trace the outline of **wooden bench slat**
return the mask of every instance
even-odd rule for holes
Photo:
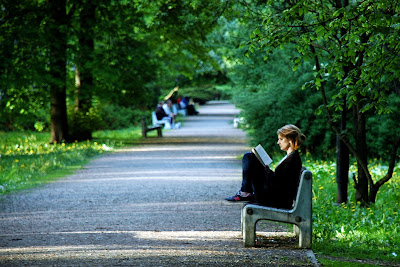
[[[144,117],[143,116],[141,121],[142,131],[142,135],[145,139],[147,137],[147,133],[154,130],[157,130],[157,133],[158,137],[162,137],[162,127],[164,126],[151,126],[147,127],[147,125],[146,121]]]

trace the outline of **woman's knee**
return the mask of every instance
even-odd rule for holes
[[[254,164],[255,160],[257,161],[258,160],[252,152],[246,152],[243,156],[242,162],[244,166],[249,166]]]
[[[251,161],[257,158],[256,157],[254,154],[255,153],[250,152],[246,152],[243,156],[243,160],[251,160]]]

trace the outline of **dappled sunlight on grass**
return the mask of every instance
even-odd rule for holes
[[[50,134],[46,133],[23,132],[19,133],[0,133],[0,158],[1,162],[0,169],[0,194],[2,194],[29,187],[44,182],[49,179],[54,179],[51,174],[58,170],[59,175],[69,173],[78,168],[85,163],[92,157],[114,149],[114,144],[109,142],[105,143],[99,143],[95,141],[88,141],[68,143],[53,144],[49,144]]]

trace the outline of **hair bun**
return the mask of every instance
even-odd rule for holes
[[[286,125],[278,130],[276,134],[281,135],[287,138],[293,142],[292,148],[297,149],[303,144],[306,139],[306,137],[297,126],[290,124],[288,125]]]

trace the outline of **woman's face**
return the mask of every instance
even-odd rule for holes
[[[281,135],[278,135],[278,140],[277,144],[279,145],[281,150],[286,151],[290,148],[290,144],[288,139],[285,137]]]

